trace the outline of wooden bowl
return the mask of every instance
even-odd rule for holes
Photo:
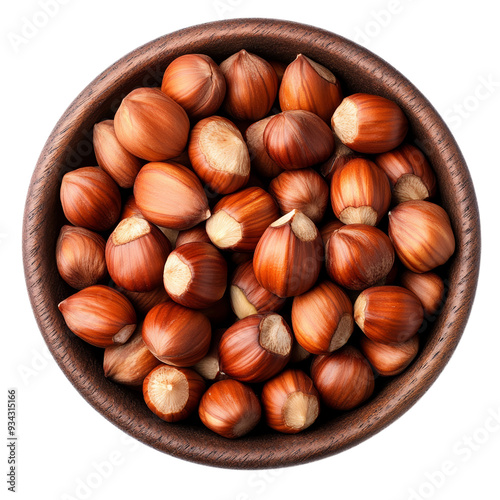
[[[33,175],[25,208],[23,235],[23,253],[27,287],[38,324],[52,354],[64,373],[84,398],[107,419],[137,439],[163,452],[195,462],[228,468],[261,468],[300,464],[335,454],[359,443],[383,429],[404,413],[423,395],[445,366],[460,339],[470,312],[477,284],[480,253],[480,234],[477,202],[468,169],[452,134],[430,103],[408,80],[382,59],[349,40],[315,27],[271,19],[236,19],[191,27],[157,39],[130,53],[97,77],[74,101],[60,119],[45,145]],[[426,153],[436,171],[443,204],[450,215],[457,242],[457,248],[447,271],[447,299],[440,315],[430,328],[425,344],[415,362],[402,374],[378,386],[374,397],[358,409],[325,417],[303,433],[291,436],[279,434],[263,426],[248,436],[237,440],[227,440],[206,429],[194,418],[186,423],[169,424],[158,419],[144,404],[140,393],[115,384],[104,377],[102,367],[102,352],[83,342],[68,330],[56,305],[72,291],[58,275],[55,259],[55,245],[59,230],[64,223],[59,197],[60,182],[64,173],[77,167],[96,164],[92,154],[92,128],[96,122],[113,116],[122,98],[136,86],[160,86],[163,70],[177,56],[187,53],[206,53],[219,62],[243,48],[271,60],[291,62],[298,53],[303,53],[333,70],[340,80],[346,94],[356,91],[379,94],[397,102],[409,118],[415,143]]]

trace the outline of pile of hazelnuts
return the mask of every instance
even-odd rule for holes
[[[230,439],[250,433],[261,420],[277,432],[296,433],[312,426],[321,411],[348,411],[366,402],[374,394],[376,377],[391,377],[404,371],[417,356],[426,318],[436,317],[445,300],[444,265],[455,251],[455,239],[447,212],[438,204],[436,176],[423,152],[408,140],[408,120],[398,104],[382,96],[360,93],[343,96],[341,85],[330,69],[300,53],[290,64],[267,60],[243,49],[218,64],[208,55],[188,54],[176,58],[166,67],[161,88],[136,88],[124,97],[113,119],[100,122],[94,126],[93,144],[97,166],[78,167],[64,175],[59,193],[67,224],[62,227],[57,242],[56,257],[59,274],[75,291],[58,305],[69,329],[81,339],[104,350],[103,374],[114,382],[142,389],[146,405],[160,418],[168,422],[197,418],[212,431]]]

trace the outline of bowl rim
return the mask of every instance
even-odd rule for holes
[[[127,54],[95,78],[75,99],[53,129],[40,155],[29,186],[23,221],[23,261],[29,297],[39,328],[52,355],[66,376],[88,403],[119,428],[142,442],[161,451],[189,461],[219,467],[260,469],[301,464],[336,454],[358,444],[382,430],[412,407],[424,394],[444,368],[462,336],[473,302],[478,279],[480,255],[480,223],[476,197],[468,168],[456,142],[446,124],[429,102],[405,77],[381,58],[346,38],[317,27],[279,19],[244,18],[211,22],[193,26],[159,37]],[[166,57],[179,51],[212,44],[234,48],[235,44],[249,47],[273,42],[272,52],[287,53],[287,44],[310,47],[319,62],[328,56],[366,73],[379,82],[380,94],[396,100],[410,117],[410,121],[421,141],[418,145],[439,168],[440,184],[448,186],[442,200],[449,212],[457,240],[457,248],[448,285],[450,294],[432,329],[439,333],[431,337],[415,361],[395,382],[391,381],[368,403],[321,426],[293,436],[260,436],[231,441],[196,427],[169,425],[153,416],[147,420],[138,401],[130,398],[130,394],[105,379],[96,378],[99,368],[90,355],[79,356],[74,343],[80,340],[70,339],[63,325],[53,296],[48,296],[47,289],[56,289],[61,296],[64,286],[55,281],[49,286],[54,263],[43,257],[51,247],[47,240],[58,238],[53,232],[40,239],[54,206],[43,196],[60,171],[75,133],[74,123],[82,123],[118,90],[126,88],[125,75],[132,70],[135,75],[157,62],[160,51]]]

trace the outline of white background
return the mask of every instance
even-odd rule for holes
[[[0,227],[2,347],[2,403],[0,436],[6,435],[6,387],[18,389],[18,499],[46,499],[171,498],[217,500],[332,498],[337,499],[500,499],[500,374],[498,352],[500,348],[499,305],[499,210],[500,80],[498,15],[491,0],[479,0],[466,4],[452,0],[379,0],[336,1],[202,0],[194,1],[54,0],[58,8],[42,27],[27,32],[26,23],[33,20],[43,25],[42,0],[3,1],[1,23],[2,79],[0,126],[2,145]],[[333,457],[302,466],[264,472],[223,470],[197,465],[167,456],[131,439],[98,414],[72,387],[46,350],[32,313],[25,288],[21,257],[21,222],[25,196],[38,155],[57,120],[74,98],[94,77],[129,51],[153,39],[183,27],[228,17],[266,17],[293,20],[316,25],[360,42],[396,67],[424,93],[448,122],[466,158],[473,177],[481,210],[483,238],[482,271],[475,304],[462,341],[442,375],[415,407],[388,428],[359,446]],[[0,446],[1,498],[6,490],[7,448]]]

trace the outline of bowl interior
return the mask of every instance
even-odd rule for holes
[[[197,462],[216,466],[240,468],[263,468],[298,464],[334,454],[357,444],[385,427],[410,408],[426,391],[444,367],[462,335],[474,297],[479,265],[479,224],[476,197],[466,164],[448,128],[424,96],[406,79],[387,63],[367,50],[341,37],[314,27],[284,21],[265,19],[237,19],[195,26],[157,39],[127,55],[96,78],[74,101],[59,121],[44,147],[34,173],[26,204],[23,233],[23,251],[26,279],[32,305],[41,331],[57,363],[83,397],[108,420],[141,441],[163,452]],[[457,242],[457,250],[447,270],[447,298],[439,318],[432,320],[425,344],[417,359],[402,375],[380,383],[375,397],[358,409],[320,419],[313,427],[296,436],[280,435],[262,426],[249,436],[231,442],[203,428],[194,418],[183,423],[169,424],[158,419],[144,404],[140,393],[107,381],[102,372],[102,352],[85,343],[69,332],[56,305],[72,291],[58,275],[55,262],[55,244],[60,228],[65,222],[59,199],[59,189],[63,174],[78,167],[96,164],[92,151],[92,128],[96,122],[113,116],[124,96],[134,88],[141,86],[159,86],[165,68],[175,57],[187,53],[205,53],[219,62],[242,48],[268,59],[291,62],[300,52],[331,69],[340,80],[345,94],[356,91],[378,94],[396,101],[409,117],[414,143],[424,151],[436,171],[443,205],[450,215]]]

